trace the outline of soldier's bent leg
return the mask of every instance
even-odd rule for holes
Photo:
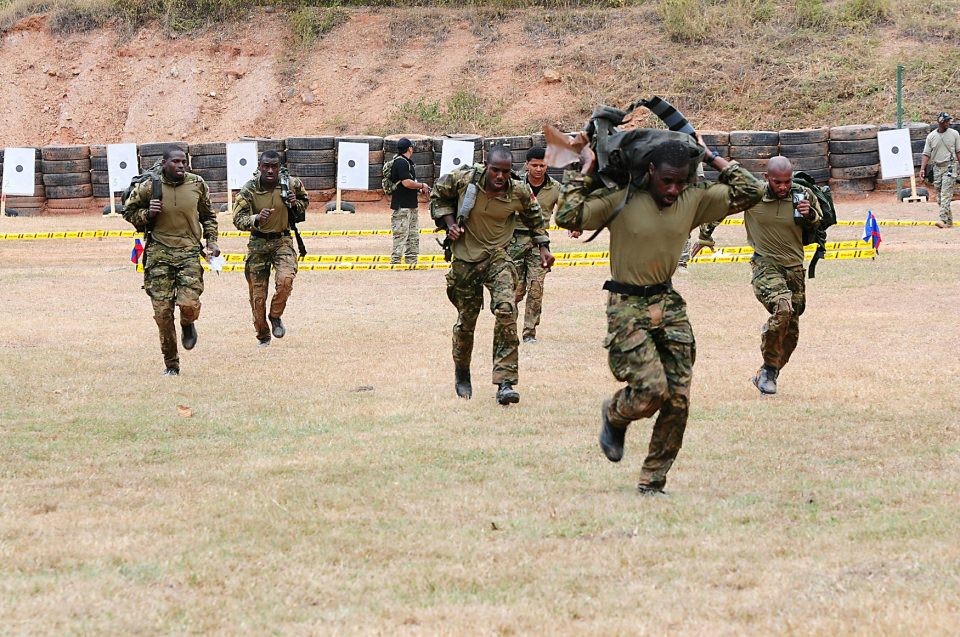
[[[458,318],[453,328],[452,341],[452,355],[456,369],[469,370],[471,362],[475,328],[483,300],[482,279],[477,276],[477,265],[454,260],[446,276],[448,298],[458,311]]]
[[[955,171],[956,167],[949,163],[947,166],[942,167],[934,166],[934,184],[937,189],[940,212],[939,219],[945,225],[952,226],[953,222],[951,209],[950,207],[954,191],[956,179]]]
[[[391,255],[391,264],[399,264],[406,250],[406,246],[409,230],[409,216],[406,208],[400,208],[393,211],[391,217],[391,221],[393,240],[393,247]]]
[[[158,327],[162,354],[166,368],[179,369],[179,362],[176,329],[174,319],[174,301],[165,299],[151,299],[153,307],[155,321]]]
[[[524,313],[523,330],[522,334],[524,338],[534,338],[541,318],[543,294],[546,271],[541,265],[540,252],[536,249],[529,252],[525,260],[528,274],[528,287]]]
[[[198,319],[201,307],[200,298],[204,288],[202,267],[199,261],[199,252],[192,252],[189,254],[185,254],[182,261],[177,269],[176,284],[176,302],[180,310],[180,323],[190,325]]]
[[[607,412],[607,417],[613,427],[626,428],[632,421],[650,417],[659,410],[668,393],[667,378],[654,341],[648,332],[639,328],[635,331],[619,332],[609,343],[608,363],[615,379],[628,383],[626,387],[620,389],[614,394]]]
[[[408,209],[408,213],[407,236],[405,244],[404,256],[406,264],[416,264],[418,257],[420,248],[419,225],[418,211],[415,209]]]
[[[782,341],[782,349],[778,369],[782,369],[787,363],[796,347],[799,337],[799,318],[805,310],[805,283],[804,279],[805,273],[802,266],[788,271],[786,278],[788,286],[791,291],[791,304],[793,312],[787,324]]]
[[[518,383],[519,341],[517,333],[517,308],[515,300],[517,274],[513,261],[504,255],[490,267],[490,273],[484,283],[491,295],[491,310],[495,317],[493,340],[493,357],[492,382],[496,385],[506,382],[516,385]]]
[[[753,263],[753,276],[752,281],[756,298],[760,301],[771,315],[761,330],[761,352],[764,364],[774,369],[779,369],[782,356],[784,339],[790,322],[794,314],[792,299],[793,294],[788,285],[783,269],[768,261],[754,262]]]
[[[273,262],[275,270],[275,288],[274,295],[271,301],[269,315],[275,318],[281,317],[284,311],[292,290],[294,282],[298,269],[297,257],[292,238],[284,237],[273,258]]]

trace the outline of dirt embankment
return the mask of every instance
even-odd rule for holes
[[[0,39],[0,145],[229,140],[242,135],[273,136],[413,132],[478,132],[486,134],[529,132],[550,121],[577,128],[596,103],[623,104],[637,96],[666,96],[703,128],[784,128],[893,120],[893,71],[898,63],[907,63],[907,115],[926,119],[941,108],[956,108],[956,75],[945,78],[941,70],[960,68],[960,48],[934,42],[917,43],[887,24],[868,34],[797,32],[787,23],[770,22],[749,36],[701,46],[670,43],[653,7],[631,9],[556,12],[435,9],[352,9],[348,20],[307,48],[296,46],[287,16],[254,7],[248,20],[174,38],[159,28],[144,28],[126,38],[114,27],[70,35],[52,35],[45,16],[33,16],[19,22]],[[946,60],[934,70],[915,61],[934,58]]]

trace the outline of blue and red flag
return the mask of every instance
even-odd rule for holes
[[[871,241],[873,249],[878,251],[878,247],[882,240],[878,223],[876,218],[871,211],[868,210],[864,228],[864,235],[862,239],[864,242]]]
[[[132,249],[130,259],[132,263],[137,264],[139,261],[144,249],[140,239],[135,239],[135,243]]]

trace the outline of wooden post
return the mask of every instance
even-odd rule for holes
[[[115,194],[111,189],[110,196],[110,215],[113,216],[117,215],[116,211],[115,198]]]
[[[232,212],[232,190],[233,189],[228,186],[227,193],[227,212],[230,213]]]
[[[341,204],[341,189],[338,184],[336,192],[336,206],[335,213],[338,214],[342,213]]]
[[[911,189],[911,196],[905,198],[903,202],[910,203],[923,203],[927,201],[927,196],[917,196],[916,177],[913,173],[910,177]]]
[[[5,192],[0,192],[0,217],[5,216],[6,194]]]

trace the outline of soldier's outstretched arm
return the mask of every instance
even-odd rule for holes
[[[761,199],[766,186],[764,182],[745,169],[736,161],[727,162],[721,158],[717,158],[715,165],[723,163],[718,182],[698,192],[701,193],[696,215],[693,222],[693,227],[712,222],[717,222],[728,216],[742,212],[756,205]]]
[[[627,194],[627,188],[616,190],[604,187],[597,188],[597,181],[592,176],[573,171],[566,171],[563,181],[555,215],[557,224],[566,229],[575,231],[596,229],[602,227],[617,206]]]

